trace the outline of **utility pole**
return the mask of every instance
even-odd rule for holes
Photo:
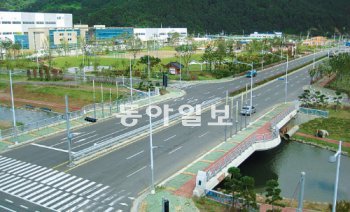
[[[112,90],[110,87],[110,97],[109,95],[110,99],[110,117],[112,114]]]
[[[236,104],[236,120],[235,118],[236,122],[236,135],[238,132],[238,111],[239,103],[237,99]]]
[[[224,132],[225,136],[225,143],[227,140],[227,124],[225,124]],[[228,91],[226,91],[226,95],[225,108],[228,104]]]
[[[150,81],[150,63],[149,52],[148,45],[147,43],[148,55],[148,59],[147,63],[148,71],[148,78]]]
[[[231,114],[230,112],[231,118],[231,123],[233,124],[233,115],[234,111],[233,104],[233,98],[231,98]],[[233,126],[232,126],[230,130],[230,137],[234,136],[233,135]]]
[[[72,159],[71,145],[72,139],[72,134],[70,132],[70,115],[68,101],[68,97],[69,96],[65,95],[66,114],[66,120],[67,136],[68,148],[69,162],[68,166],[70,167],[73,166]]]
[[[102,82],[101,84],[101,99],[102,113],[102,118],[104,118],[104,102],[103,89]]]
[[[287,58],[286,56],[287,60],[286,68],[285,77],[285,104],[287,103],[288,89],[288,77],[289,61],[289,57],[287,52]]]
[[[150,110],[149,118],[149,122],[150,144],[150,152],[151,174],[151,194],[153,194],[155,193],[154,180],[154,169],[153,152],[153,130],[152,121],[151,112]],[[148,91],[149,109],[151,105],[151,98],[150,88]]]
[[[13,121],[13,127],[15,139],[15,143],[17,146],[18,142],[18,137],[17,133],[16,118],[14,104],[14,100],[13,87],[12,78],[12,74],[11,70],[9,70],[10,84],[11,100],[12,111]]]
[[[96,120],[96,102],[95,87],[95,83],[93,78],[93,100],[94,104],[93,102],[94,112],[94,117]]]
[[[305,172],[301,172],[301,177],[299,183],[300,181],[300,188],[299,192],[298,205],[297,212],[302,212],[303,210],[303,204],[304,194],[305,178]]]
[[[130,90],[131,102],[133,102],[133,89],[132,86],[133,88],[132,81],[132,69],[131,60],[131,56],[130,58],[130,66],[129,70],[130,78]]]

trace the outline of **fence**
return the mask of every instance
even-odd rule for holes
[[[275,126],[289,114],[298,108],[298,104],[294,102],[294,104],[283,111],[283,112],[279,114],[270,121],[271,125],[271,132],[266,133],[262,134],[254,134],[245,139],[243,142],[239,143],[236,147],[232,149],[222,157],[211,165],[208,169],[206,173],[207,173],[207,179],[208,181],[227,166],[229,164],[244,152],[255,143],[270,141],[279,137],[279,129],[275,127]]]
[[[72,120],[80,118],[90,113],[94,112],[96,107],[96,111],[102,113],[102,118],[110,117],[112,114],[112,112],[119,112],[120,105],[130,104],[133,102],[144,99],[148,97],[147,93],[141,92],[136,92],[132,99],[129,97],[126,99],[117,100],[112,102],[100,103],[92,104],[85,106],[80,110],[70,112],[70,119]],[[66,121],[65,120],[66,115],[62,114],[57,116],[42,120],[32,123],[18,126],[3,130],[0,131],[0,139],[8,138],[20,135],[21,134],[30,132],[34,132],[49,126],[53,126],[61,124]],[[151,96],[159,95],[155,92],[151,92]]]
[[[300,107],[299,110],[300,113],[303,113],[309,115],[313,115],[325,118],[328,118],[329,116],[329,112],[327,111],[320,110],[308,108]]]
[[[149,128],[149,124],[146,125],[118,136],[102,142],[100,143],[96,143],[93,145],[77,152],[72,153],[73,162],[81,159],[95,154],[101,151],[105,150],[130,138],[139,135],[144,134]],[[202,103],[200,107],[208,107],[217,102],[221,100],[223,100],[219,98],[210,100]],[[177,114],[170,115],[168,118],[168,122],[173,121],[177,119],[183,115],[179,113],[175,113]],[[161,119],[152,123],[152,127],[155,128],[159,127],[163,124],[165,120]],[[187,113],[189,112],[189,108],[183,112]]]

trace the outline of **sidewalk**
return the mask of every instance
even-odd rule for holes
[[[170,201],[170,205],[171,209],[182,208],[186,208],[179,199],[186,198],[190,201],[192,196],[193,189],[195,188],[195,184],[196,176],[199,170],[207,170],[212,165],[240,143],[248,139],[251,135],[264,133],[270,131],[270,121],[288,108],[292,104],[281,104],[276,106],[245,129],[227,140],[226,142],[223,142],[209,152],[205,154],[160,184],[162,189],[161,192],[157,191],[155,195],[150,194],[142,200],[137,201],[142,202],[139,206],[135,205],[137,211],[161,211],[161,204],[163,195],[164,195],[176,201]]]
[[[15,144],[16,140],[20,144],[31,142],[38,139],[53,135],[57,133],[62,132],[66,130],[66,123],[67,122],[63,121],[58,123],[48,125],[48,126],[22,133],[17,136],[17,138],[12,137],[6,138],[0,141],[0,152],[4,151],[10,147]],[[181,90],[173,88],[168,88],[168,93],[164,95],[160,95],[151,97],[151,103],[155,104],[171,99],[180,97],[186,94]],[[83,120],[87,116],[93,117],[93,111],[91,111],[80,117],[75,119],[71,119],[70,124],[72,129],[85,126],[85,125],[92,124]],[[104,112],[104,116],[101,109],[96,111],[96,116],[99,122],[100,122],[106,119],[114,117],[118,111],[116,107],[112,109],[112,115],[109,108],[105,107]],[[135,101],[134,100],[133,104],[137,104],[139,109],[149,104],[148,98],[139,100]]]
[[[295,134],[301,136],[314,139],[322,141],[329,143],[335,144],[338,145],[339,143],[339,141],[337,140],[326,138],[322,138],[307,134],[299,132],[298,132]],[[350,143],[344,142],[343,141],[342,146],[346,147],[350,147]]]

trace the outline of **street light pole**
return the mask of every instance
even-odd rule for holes
[[[152,122],[151,111],[150,111],[149,118],[149,122],[150,144],[150,150],[151,174],[151,193],[153,194],[155,193],[154,180],[154,169],[153,152],[153,129]],[[150,88],[148,91],[149,108],[150,110],[151,103],[151,98]]]
[[[129,70],[130,78],[130,90],[131,102],[133,102],[133,90],[132,85],[133,87],[132,82],[132,69],[131,60],[131,56],[130,58],[130,66]]]
[[[15,144],[18,144],[17,130],[16,123],[16,118],[14,104],[13,86],[12,79],[12,74],[11,70],[9,70],[10,84],[11,100],[12,111],[13,121],[13,125],[15,140]]]
[[[182,84],[182,71],[181,58],[181,52],[180,54],[180,84]]]
[[[298,207],[297,212],[302,212],[303,206],[304,193],[305,179],[305,172],[301,172],[301,177],[299,183],[300,181],[300,188],[299,192]]]
[[[288,87],[288,75],[289,61],[289,57],[287,52],[287,58],[286,56],[287,60],[286,68],[285,77],[285,104],[287,103]]]
[[[93,78],[93,100],[94,104],[93,102],[94,112],[94,117],[96,120],[96,102],[95,87],[95,83]]]
[[[338,150],[334,155],[329,157],[329,162],[333,163],[337,161],[336,176],[335,183],[334,194],[333,199],[332,212],[336,212],[337,194],[339,178],[339,171],[340,167],[341,151],[342,141],[339,141],[339,145]]]
[[[69,96],[65,95],[66,114],[66,123],[67,133],[68,149],[69,162],[68,167],[73,166],[72,159],[71,145],[72,139],[72,134],[70,132],[70,115],[68,103],[68,97]]]

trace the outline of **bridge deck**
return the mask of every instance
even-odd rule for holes
[[[262,134],[270,131],[270,121],[274,118],[281,114],[293,104],[289,103],[287,104],[283,104],[277,105],[248,127],[232,137],[227,140],[227,142],[223,142],[210,152],[198,159],[198,160],[187,167],[180,173],[176,175],[171,179],[164,184],[165,189],[170,191],[174,191],[175,194],[187,197],[191,197],[193,190],[195,186],[195,181],[198,170],[205,170],[231,150],[239,144],[249,137],[254,134]]]

